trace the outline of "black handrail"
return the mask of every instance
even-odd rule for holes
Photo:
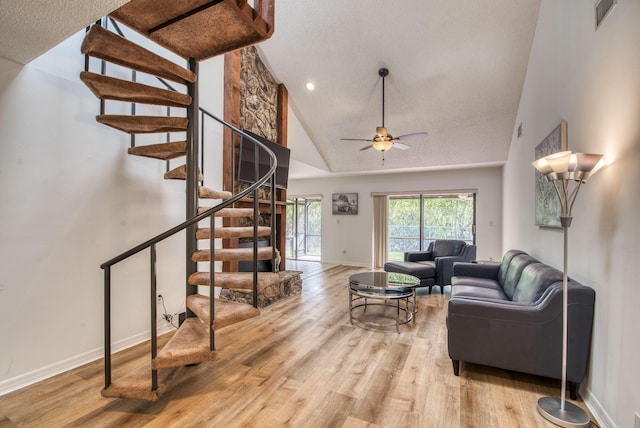
[[[263,150],[265,150],[271,159],[271,167],[265,175],[253,184],[231,198],[176,226],[134,247],[107,261],[99,266],[103,269],[109,267],[136,254],[141,251],[191,226],[240,200],[248,194],[256,190],[267,182],[275,172],[277,165],[277,159],[274,153],[270,149],[253,137],[237,128],[223,121],[212,114],[201,108],[200,110],[225,126],[247,138]]]

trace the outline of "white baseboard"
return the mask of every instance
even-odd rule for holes
[[[588,388],[584,388],[581,392],[580,395],[583,400],[590,411],[596,420],[597,424],[602,428],[616,428],[615,424],[604,409],[601,404]]]
[[[104,348],[100,347],[32,371],[4,380],[0,382],[0,396],[4,395],[30,385],[83,365],[103,358],[104,354]],[[117,341],[112,344],[112,352],[114,353],[131,347],[144,342],[150,340],[150,331],[148,331]],[[163,322],[158,328],[158,336],[172,330],[171,326]]]

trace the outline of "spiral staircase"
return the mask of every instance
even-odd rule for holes
[[[247,238],[257,242],[259,237],[272,236],[271,242],[275,242],[273,227],[258,226],[258,208],[234,208],[235,202],[248,195],[257,199],[258,188],[266,182],[275,171],[275,161],[268,174],[246,190],[234,195],[234,189],[222,190],[205,187],[199,153],[202,149],[199,124],[205,117],[198,105],[198,62],[269,38],[273,32],[273,0],[255,0],[253,9],[243,0],[222,0],[213,1],[133,0],[89,28],[81,48],[86,60],[80,78],[101,102],[101,112],[95,119],[100,123],[131,135],[130,155],[152,158],[168,163],[164,179],[184,180],[186,184],[186,221],[179,225],[101,264],[105,280],[105,386],[102,392],[104,396],[156,401],[181,367],[216,359],[215,331],[230,325],[259,315],[257,292],[280,278],[276,272],[257,272],[257,260],[276,260],[276,250],[272,247],[216,248],[216,239]],[[151,362],[112,380],[111,323],[111,271],[120,262],[140,252],[150,252]],[[157,347],[156,270],[156,244],[182,231],[186,231],[186,261],[185,295],[186,318],[162,350]],[[123,37],[118,22],[185,59],[188,67],[181,66]],[[216,287],[253,290],[253,306],[215,298],[211,283]],[[253,261],[253,272],[216,272],[215,262]],[[106,102],[130,102],[132,115],[107,114],[105,106]],[[167,115],[136,115],[136,107],[142,104],[166,108]],[[135,140],[139,134],[166,134],[166,142],[141,145]],[[248,217],[253,226],[225,227],[214,219]],[[131,71],[131,81],[107,75],[106,63]],[[259,143],[232,126],[206,112],[206,117],[217,121],[229,132]],[[136,73],[157,77],[158,87],[138,82]],[[90,71],[91,57],[102,64],[99,73]],[[170,168],[170,161],[183,159],[184,163]],[[180,93],[167,80],[187,89]],[[107,29],[110,22],[115,31]]]

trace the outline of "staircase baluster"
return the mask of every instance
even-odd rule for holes
[[[151,299],[151,349],[152,377],[152,391],[156,391],[158,388],[158,382],[157,371],[154,367],[153,363],[157,355],[157,288],[156,265],[156,245],[152,244],[150,248],[150,265],[151,291],[150,295]]]
[[[105,382],[105,389],[111,385],[111,270],[110,266],[104,267],[104,360]]]
[[[271,185],[271,199],[270,203],[271,211],[270,223],[271,229],[271,235],[272,259],[272,272],[279,272],[279,265],[276,265],[276,228],[278,223],[276,220],[277,216],[276,207],[276,193],[277,191],[275,185],[275,174],[273,174],[270,179]]]
[[[136,134],[132,133],[130,136],[130,147],[135,147],[136,138]],[[131,116],[135,116],[136,112],[136,105],[133,101],[131,104]],[[132,76],[131,78],[133,82],[136,82],[137,78],[136,71],[132,69]]]
[[[210,287],[210,300],[209,305],[210,321],[209,330],[210,350],[215,351],[215,333],[214,329],[215,311],[214,301],[215,291],[215,256],[214,252],[215,248],[215,216],[212,212],[210,216],[210,237],[209,241],[210,251],[210,261],[209,265],[210,273],[209,281]]]

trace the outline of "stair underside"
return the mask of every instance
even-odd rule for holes
[[[196,74],[122,37],[99,26],[93,25],[84,39],[81,48],[81,53],[132,69],[184,84],[196,82],[197,78]]]
[[[158,388],[155,392],[151,390],[152,383],[151,380],[151,368],[150,364],[146,364],[124,376],[113,381],[110,386],[102,390],[103,397],[136,399],[148,401],[155,401],[165,392],[168,386],[181,368],[182,367],[175,367],[158,370]]]
[[[215,272],[214,277],[214,283],[215,287],[241,289],[253,289],[253,272]],[[258,277],[257,288],[259,292],[268,286],[276,282],[280,281],[280,277],[277,273],[267,272],[259,272]],[[191,285],[209,286],[209,272],[197,272],[190,275],[188,280]]]
[[[215,229],[215,238],[234,238],[253,237],[253,228],[251,225],[246,227],[219,227]],[[199,228],[196,233],[196,239],[200,240],[203,239],[210,239],[210,228]],[[258,236],[269,236],[271,233],[271,228],[263,226],[258,226]]]
[[[231,192],[218,190],[213,189],[201,186],[198,189],[199,198],[206,199],[213,199],[228,200],[233,196]]]
[[[158,369],[171,367],[175,367],[214,360],[216,356],[216,352],[210,350],[209,334],[207,329],[199,319],[195,318],[187,318],[182,324],[169,341],[158,353],[156,357],[153,361],[153,366]]]
[[[173,142],[139,146],[133,147],[128,149],[128,154],[163,160],[169,160],[186,155],[186,141],[179,142]]]
[[[250,305],[219,299],[214,299],[214,305],[215,317],[213,325],[215,330],[255,317],[260,315],[260,310]],[[197,315],[197,316],[204,324],[209,325],[210,320],[209,313],[209,297],[198,294],[187,296],[186,306]]]
[[[175,132],[185,131],[187,127],[188,119],[180,117],[146,116],[112,115],[98,115],[95,119],[101,123],[130,134],[156,133]]]
[[[181,165],[164,174],[164,179],[186,180],[186,165]],[[198,181],[203,181],[203,177],[201,173],[199,171],[198,173]]]
[[[249,261],[253,260],[253,248],[221,248],[215,250],[215,261]],[[206,249],[195,251],[192,256],[192,261],[197,262],[203,262],[210,261],[210,251]],[[258,260],[272,260],[272,247],[258,247]]]
[[[185,58],[193,58],[199,61],[246,46],[265,40],[271,36],[271,30],[263,19],[247,4],[246,0],[185,0],[181,1],[169,0],[133,0],[111,13],[112,17],[137,31],[159,44]]]
[[[82,71],[80,75],[81,80],[86,84],[96,97],[107,100],[112,100],[176,107],[185,107],[191,104],[192,100],[191,96],[181,93],[138,83],[124,80],[89,72]]]

